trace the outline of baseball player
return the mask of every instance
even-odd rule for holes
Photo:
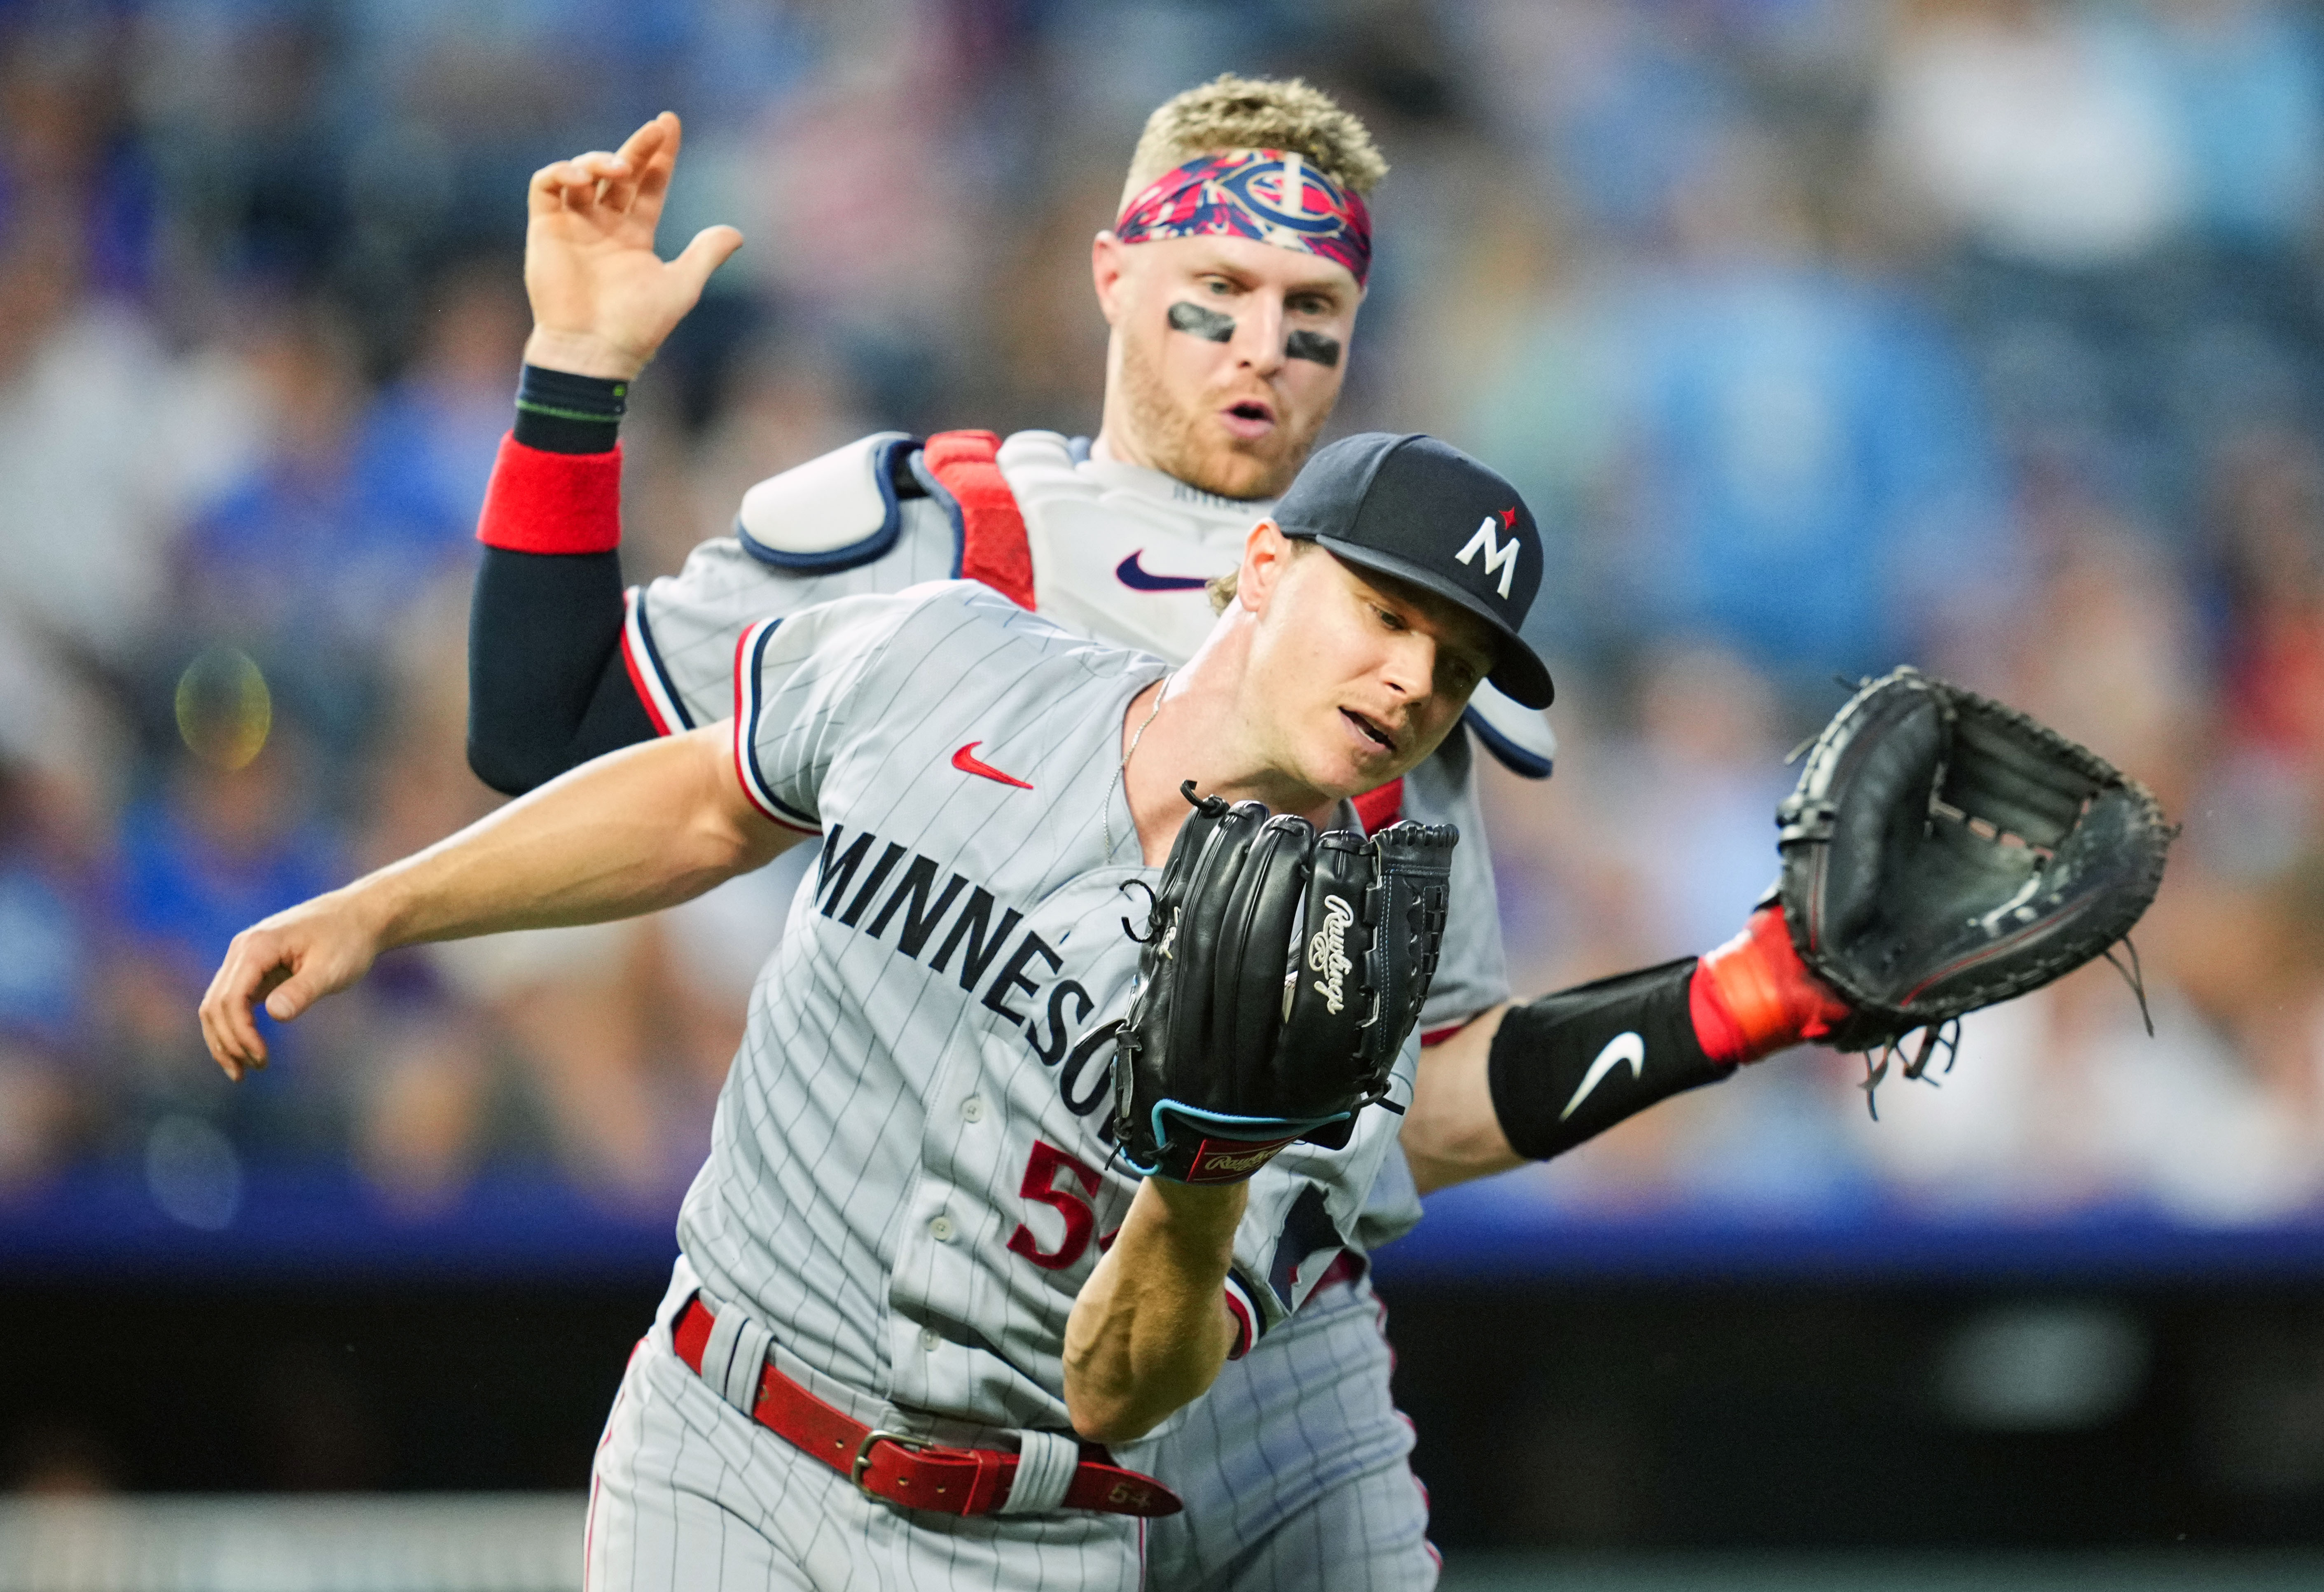
[[[1093,245],[1093,279],[1115,336],[1101,436],[1084,444],[1048,432],[872,437],[761,483],[746,495],[733,536],[700,548],[679,575],[623,595],[618,561],[619,418],[627,386],[741,238],[732,228],[709,227],[667,264],[652,255],[654,225],[678,151],[676,117],[648,123],[620,150],[549,166],[533,179],[526,276],[537,315],[514,435],[503,446],[479,533],[486,545],[472,624],[471,760],[489,784],[521,792],[598,752],[714,721],[730,712],[735,638],[749,623],[837,596],[959,575],[982,580],[1077,632],[1186,659],[1213,622],[1207,583],[1235,569],[1246,535],[1297,468],[1340,391],[1370,257],[1366,191],[1385,169],[1361,124],[1304,85],[1227,78],[1178,97],[1154,114],[1131,164],[1121,221]],[[1390,1156],[1348,1261],[1148,1458],[1190,1505],[1148,1532],[1154,1586],[1425,1587],[1434,1577],[1424,1494],[1406,1467],[1412,1433],[1389,1398],[1390,1356],[1360,1253],[1417,1219],[1417,1196],[1401,1157]],[[1440,754],[1361,799],[1371,822],[1404,814],[1460,827],[1452,921],[1423,1032],[1440,1039],[1509,994],[1471,759],[1480,744],[1524,775],[1545,776],[1554,747],[1544,719],[1487,686]],[[1500,577],[1515,548],[1497,524],[1471,555]]]
[[[1189,813],[1181,783],[1352,827],[1351,796],[1408,773],[1440,747],[1488,675],[1520,701],[1547,702],[1549,676],[1517,630],[1538,585],[1539,537],[1506,482],[1432,439],[1364,436],[1322,452],[1273,519],[1248,531],[1232,602],[1186,665],[1084,640],[973,582],[844,598],[746,629],[734,653],[733,718],[598,759],[435,847],[238,935],[201,1006],[206,1039],[230,1076],[265,1061],[253,1008],[289,1021],[396,944],[608,918],[681,900],[820,833],[822,864],[802,885],[720,1101],[709,1159],[685,1201],[673,1287],[628,1371],[595,1468],[587,1564],[590,1587],[1139,1587],[1141,1523],[1175,1501],[1096,1442],[1134,1440],[1182,1408],[1325,1283],[1397,1130],[1387,1112],[1361,1112],[1343,1151],[1270,1143],[1214,1163],[1249,1180],[1204,1187],[1204,1146],[1184,1182],[1135,1176],[1114,1157],[1102,1117],[1111,1029],[1130,1005],[1142,948],[1125,918]],[[1529,576],[1514,582],[1463,549],[1475,524],[1498,521]],[[1417,1034],[1395,1061],[1391,1094],[1412,1098]],[[1335,981],[1320,933],[1309,962]],[[1449,1143],[1486,1125],[1445,1125]]]

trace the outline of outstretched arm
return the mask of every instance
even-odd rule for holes
[[[1065,1402],[1075,1429],[1086,1440],[1107,1442],[1132,1440],[1209,1388],[1225,1364],[1237,1333],[1222,1299],[1236,1229],[1246,1208],[1249,1185],[1196,1186],[1150,1176],[1140,1185],[1119,1234],[1078,1295],[1067,1323],[1064,1358]]]
[[[1421,1192],[1556,1156],[1665,1098],[1729,1076],[1738,1065],[1831,1033],[1851,1009],[1800,963],[1777,906],[1756,911],[1741,934],[1710,953],[1563,990],[1527,1004],[1498,1006],[1446,1040],[1425,1050],[1400,1140]]]
[[[401,945],[520,929],[601,922],[675,905],[763,864],[804,836],[761,817],[741,788],[733,762],[733,725],[723,722],[592,762],[421,852],[259,923],[236,936],[198,1008],[206,1044],[230,1078],[266,1063],[266,1048],[254,1020],[257,1001],[279,1022],[294,1018],[320,998],[355,982],[381,952]]]
[[[664,262],[654,251],[655,234],[682,139],[678,117],[666,112],[638,129],[618,152],[594,152],[541,168],[530,184],[525,276],[535,320],[515,428],[496,465],[478,534],[486,546],[471,612],[469,762],[481,779],[502,792],[518,795],[598,754],[651,737],[657,727],[633,690],[620,647],[624,612],[618,551],[620,471],[617,426],[628,386],[699,297],[709,276],[742,242],[732,226],[705,228],[677,259]]]

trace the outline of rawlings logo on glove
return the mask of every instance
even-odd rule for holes
[[[1394,1064],[1424,1003],[1443,938],[1453,828],[1399,824],[1369,838],[1346,830],[1321,833],[1298,816],[1271,815],[1262,805],[1194,797],[1191,780],[1183,788],[1194,807],[1174,844],[1148,918],[1139,992],[1116,1041],[1114,1130],[1125,1158],[1141,1173],[1195,1183],[1247,1180],[1288,1144],[1302,1139],[1336,1148],[1346,1145],[1359,1110],[1385,1098]]]
[[[1346,952],[1346,936],[1354,921],[1353,908],[1339,895],[1330,895],[1324,898],[1325,919],[1323,926],[1316,931],[1309,942],[1307,962],[1310,971],[1322,975],[1314,986],[1324,999],[1328,1012],[1336,1016],[1343,1009],[1343,980],[1354,967]]]

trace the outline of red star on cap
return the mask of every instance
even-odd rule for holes
[[[1501,511],[1499,516],[1503,519],[1506,529],[1513,529],[1517,512],[1517,509],[1513,506]]]

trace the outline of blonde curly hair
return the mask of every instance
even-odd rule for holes
[[[1151,114],[1136,147],[1120,201],[1122,207],[1162,175],[1198,156],[1229,149],[1264,148],[1296,152],[1338,185],[1359,194],[1369,194],[1389,170],[1362,121],[1302,79],[1252,78],[1222,72],[1218,78],[1173,97]]]

